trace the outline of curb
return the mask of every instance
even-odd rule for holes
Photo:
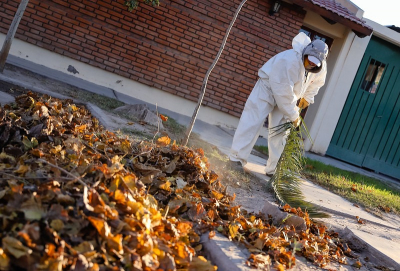
[[[15,101],[15,98],[11,95],[7,94],[9,93],[1,92],[0,90],[0,104],[3,105],[11,103]]]
[[[370,261],[371,262],[379,263],[380,265],[385,267],[389,270],[400,270],[400,262],[398,262],[371,245],[361,237],[359,235],[362,233],[358,231],[350,229],[347,226],[343,231],[343,236],[340,237],[350,242],[354,248],[361,250],[367,251],[369,255]]]
[[[218,271],[238,271],[251,270],[251,268],[245,264],[247,258],[246,253],[248,253],[246,249],[241,250],[238,246],[236,246],[233,242],[223,235],[217,232],[215,236],[211,240],[209,237],[209,233],[207,232],[201,236],[200,241],[202,245],[207,258],[215,265],[218,267]]]
[[[34,86],[27,84],[22,81],[14,79],[10,79],[10,78],[1,74],[0,75],[0,81],[2,81],[19,86],[20,87],[31,90],[35,92],[36,92],[49,95],[55,98],[62,99],[73,99],[70,97],[68,97],[58,93]],[[76,103],[83,103],[83,102],[78,100],[78,99],[73,98],[74,101],[76,101]]]
[[[200,242],[203,246],[204,253],[208,260],[218,267],[218,271],[233,271],[256,270],[247,266],[245,263],[249,256],[249,252],[245,248],[241,249],[225,236],[217,232],[215,236],[210,240],[208,231],[200,237]],[[352,230],[346,227],[341,233],[341,237],[350,243],[355,250],[368,253],[369,261],[367,262],[375,263],[379,263],[379,265],[387,268],[387,270],[400,270],[400,263],[378,250],[360,237],[360,233],[355,230]]]

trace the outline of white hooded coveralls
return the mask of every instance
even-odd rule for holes
[[[311,105],[314,101],[314,97],[318,92],[319,88],[324,85],[327,71],[325,59],[322,63],[322,69],[317,73],[306,72],[303,62],[303,52],[305,48],[311,41],[307,35],[300,33],[293,39],[292,43],[293,49],[284,51],[274,56],[261,67],[258,72],[259,78],[250,95],[246,103],[233,139],[231,150],[229,157],[231,161],[240,161],[244,166],[259,135],[262,126],[267,116],[269,117],[269,128],[272,128],[289,121],[295,121],[299,116],[299,108],[295,105],[298,99],[303,98]],[[273,174],[286,142],[287,134],[282,133],[278,134],[269,129],[268,141],[269,156],[265,170],[266,174]]]

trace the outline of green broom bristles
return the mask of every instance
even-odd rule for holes
[[[302,119],[302,123],[298,129],[290,122],[272,128],[272,136],[282,133],[288,133],[285,146],[280,158],[277,163],[276,170],[270,181],[275,196],[281,205],[289,204],[291,207],[300,208],[307,211],[311,216],[318,217],[327,216],[318,210],[316,206],[309,202],[305,201],[300,188],[301,174],[304,162],[304,151],[303,134],[306,134],[308,138],[311,138],[305,125]]]

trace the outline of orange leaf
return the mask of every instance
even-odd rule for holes
[[[122,234],[117,234],[116,236],[112,236],[110,233],[110,235],[107,239],[107,244],[109,249],[112,249],[118,252],[119,253],[123,253],[123,249],[122,242],[123,237]]]
[[[283,211],[285,212],[289,212],[291,208],[290,205],[286,204],[283,206]]]
[[[354,267],[359,268],[363,267],[362,266],[361,262],[360,261],[356,261],[354,264]]]
[[[297,214],[297,212],[296,208],[291,208],[289,212],[295,214]]]
[[[280,264],[276,265],[276,267],[277,271],[284,271],[285,269],[283,265],[281,264]]]
[[[193,192],[192,195],[193,197],[201,199],[202,198],[201,195],[195,192]]]
[[[161,137],[157,139],[157,143],[160,145],[165,146],[169,145],[171,143],[171,139],[167,136],[163,136],[165,137]]]
[[[216,217],[216,212],[214,210],[210,209],[211,210],[208,210],[207,214],[208,218],[212,221],[214,221],[214,220]]]
[[[100,219],[96,217],[88,216],[87,218],[96,229],[100,235],[104,238],[106,238],[110,233],[110,228],[106,222],[102,219]]]
[[[225,196],[221,193],[218,192],[214,190],[212,191],[211,191],[213,198],[218,199],[216,200],[220,200]]]
[[[360,224],[365,224],[365,221],[358,216],[356,216],[357,222]]]
[[[31,152],[32,155],[36,157],[40,157],[39,158],[43,156],[44,154],[43,152],[38,149],[32,149]]]
[[[158,187],[161,189],[167,191],[171,191],[171,187],[169,186],[171,186],[171,182],[168,181]]]
[[[176,226],[180,233],[183,235],[187,234],[192,228],[192,223],[187,221],[180,221],[182,222],[178,222]]]
[[[213,239],[211,238],[215,237],[216,233],[215,231],[210,231],[209,234],[209,239]]]
[[[76,132],[83,133],[86,129],[87,125],[85,123],[84,125],[76,126],[75,129]]]
[[[169,118],[161,114],[159,115],[162,120],[163,121],[167,121],[168,119]]]
[[[191,254],[191,253],[186,245],[186,244],[181,241],[178,241],[175,245],[174,250],[175,248],[176,256],[177,256],[176,261],[179,264],[186,264],[190,262]]]

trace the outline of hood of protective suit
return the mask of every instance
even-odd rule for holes
[[[305,49],[311,42],[310,38],[305,34],[305,33],[301,32],[295,36],[292,41],[292,46],[295,51],[301,54],[303,54],[303,53]]]
[[[318,68],[318,66],[308,72],[317,73],[323,68],[323,65],[326,65],[326,58],[328,54],[328,46],[321,40],[314,40],[305,47],[302,54],[303,61],[304,63],[305,56],[313,56],[317,58],[321,63],[321,64]]]

